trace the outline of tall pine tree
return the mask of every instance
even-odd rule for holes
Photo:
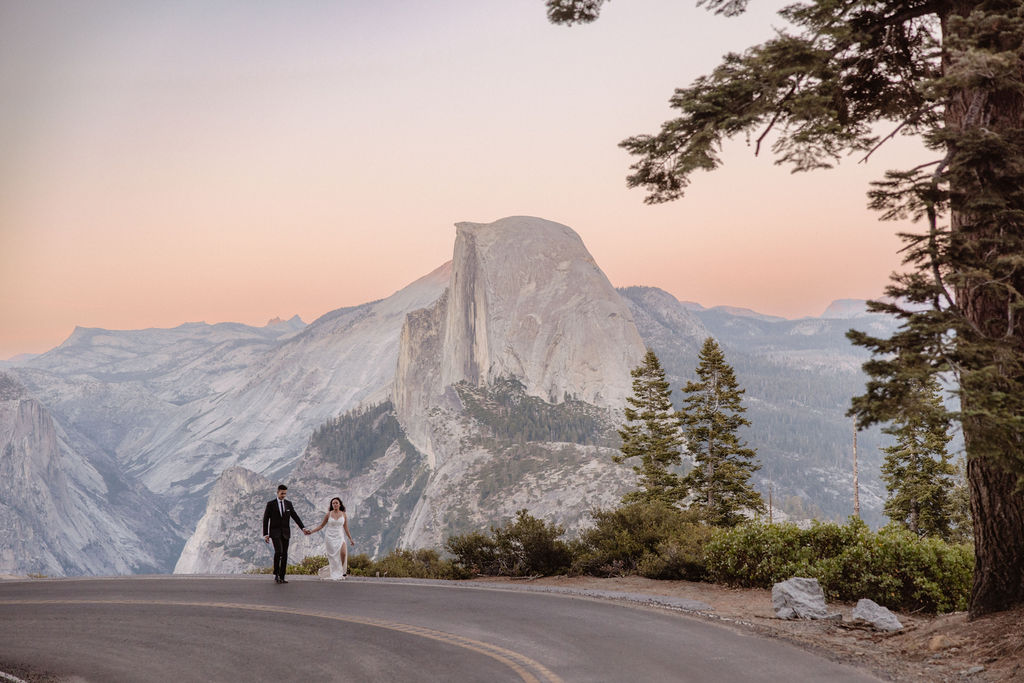
[[[912,401],[904,405],[903,420],[883,431],[896,437],[896,444],[883,449],[887,454],[881,469],[889,496],[884,509],[889,518],[921,536],[936,536],[950,541],[954,512],[953,496],[956,470],[945,449],[951,438],[949,431],[949,417],[942,405],[938,383],[932,376],[920,383],[912,395]]]
[[[671,401],[671,389],[659,360],[653,351],[648,350],[641,365],[631,371],[633,395],[627,398],[625,413],[626,423],[619,431],[622,442],[620,455],[613,456],[614,461],[620,463],[633,459],[640,461],[632,467],[639,477],[640,489],[627,493],[623,498],[623,503],[644,502],[661,502],[671,505],[678,504],[682,497],[679,476],[670,469],[681,464],[681,437]]]
[[[743,415],[745,409],[740,402],[745,391],[740,388],[732,368],[725,360],[724,354],[716,341],[710,337],[704,341],[696,371],[698,380],[684,386],[684,406],[678,415],[686,440],[686,448],[695,461],[695,466],[683,480],[683,485],[695,499],[690,507],[697,509],[708,522],[716,526],[733,526],[744,518],[741,513],[744,509],[762,511],[764,506],[760,495],[750,484],[750,475],[760,467],[755,462],[756,452],[738,438],[738,428],[751,424]]]
[[[872,350],[867,392],[853,403],[860,427],[893,420],[923,366],[930,373],[952,372],[958,382],[975,548],[975,569],[969,609],[971,618],[1024,604],[1024,4],[1019,0],[807,0],[789,5],[780,12],[785,23],[771,39],[740,54],[728,53],[719,68],[674,93],[669,104],[680,112],[654,135],[636,135],[620,144],[637,157],[626,183],[647,188],[651,204],[681,198],[694,172],[719,167],[722,140],[747,135],[757,153],[769,144],[778,161],[798,170],[826,169],[853,152],[866,161],[880,145],[900,134],[920,137],[929,151],[913,168],[891,171],[873,190],[871,205],[889,219],[913,218],[924,223],[920,234],[905,234],[908,272],[895,277],[886,302],[874,302],[871,309],[896,315],[903,325],[889,340],[851,332],[853,341]],[[567,24],[595,20],[605,0],[546,0],[550,20]],[[715,12],[733,16],[744,12],[748,0],[696,0]]]

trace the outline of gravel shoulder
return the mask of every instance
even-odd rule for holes
[[[728,588],[720,585],[679,581],[659,581],[637,577],[596,578],[559,576],[519,580],[479,578],[473,583],[512,583],[533,589],[567,591],[596,597],[626,600],[669,609],[683,610],[695,616],[791,642],[828,658],[864,669],[885,680],[900,681],[1024,681],[1024,608],[968,621],[966,613],[934,615],[896,613],[905,629],[894,633],[885,633],[850,622],[853,604],[830,603],[830,609],[843,614],[844,622],[782,620],[775,617],[769,590]]]

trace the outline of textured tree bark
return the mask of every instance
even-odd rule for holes
[[[972,264],[953,259],[955,290],[956,303],[973,330],[961,337],[960,343],[983,340],[994,349],[981,362],[976,357],[961,375],[961,400],[964,413],[963,430],[968,461],[967,473],[975,544],[975,566],[969,612],[970,619],[1024,604],[1024,495],[1016,477],[1001,461],[1020,457],[1024,434],[998,440],[1002,455],[993,452],[992,425],[985,417],[969,416],[968,409],[979,407],[981,394],[972,396],[971,374],[994,369],[1014,386],[1019,365],[1011,361],[1024,350],[1024,327],[1013,313],[1011,290],[1023,291],[1024,275],[1016,272],[1005,289],[995,289],[989,279],[971,271]],[[1021,256],[1000,248],[1007,230],[1019,233],[1024,228],[1018,219],[1015,224],[969,208],[971,198],[994,189],[997,196],[1011,197],[998,187],[1008,169],[1005,158],[986,163],[975,158],[965,161],[973,173],[952,176],[951,233],[966,240],[967,250],[988,267],[1000,258]],[[956,134],[993,136],[1001,142],[1016,139],[1024,126],[1024,95],[1013,89],[978,89],[967,87],[951,98],[945,112],[945,125],[954,135],[949,148],[952,169],[959,160]],[[965,17],[985,3],[959,2],[950,5],[951,14]],[[949,37],[949,15],[943,18],[944,45]],[[948,50],[943,58],[947,74],[952,60]],[[1001,389],[992,385],[990,378],[981,391]],[[1024,73],[1018,73],[1018,82],[1024,81]],[[984,253],[978,246],[986,244]]]
[[[1024,604],[1024,495],[1016,491],[1016,476],[1005,471],[987,458],[968,459],[968,477],[975,547],[975,566],[969,612],[970,619]],[[965,438],[968,431],[965,424]]]
[[[966,417],[962,423],[968,462],[967,472],[975,547],[975,566],[969,613],[970,619],[1024,604],[1024,496],[1018,488],[1018,477],[1003,466],[986,442],[992,431],[985,420]],[[999,300],[972,284],[956,288],[956,298],[969,322],[989,336],[997,326],[1006,329],[1007,300]],[[961,391],[962,410],[966,413],[973,405],[971,391]],[[961,375],[961,385],[969,384],[969,371]],[[1021,332],[1018,328],[1014,335],[1017,339],[1008,343],[1018,346]],[[1019,457],[1019,445],[1016,453],[1005,453],[1004,458]],[[999,358],[987,359],[998,368]],[[958,216],[953,214],[953,226],[957,228]],[[1004,443],[1003,449],[1012,447]]]

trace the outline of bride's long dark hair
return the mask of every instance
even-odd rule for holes
[[[345,512],[346,509],[342,500],[338,497],[333,497],[329,503],[328,509],[328,513],[333,510],[333,501],[335,500],[339,501],[340,511]]]

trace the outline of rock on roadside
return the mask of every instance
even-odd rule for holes
[[[783,582],[777,583],[772,587],[772,604],[777,616],[781,619],[813,619],[842,620],[841,614],[828,612],[823,591],[816,578],[794,577]]]
[[[877,629],[887,631],[895,631],[902,630],[903,626],[897,617],[888,608],[881,606],[869,599],[864,598],[859,600],[851,615],[854,621],[861,620],[869,623]]]

